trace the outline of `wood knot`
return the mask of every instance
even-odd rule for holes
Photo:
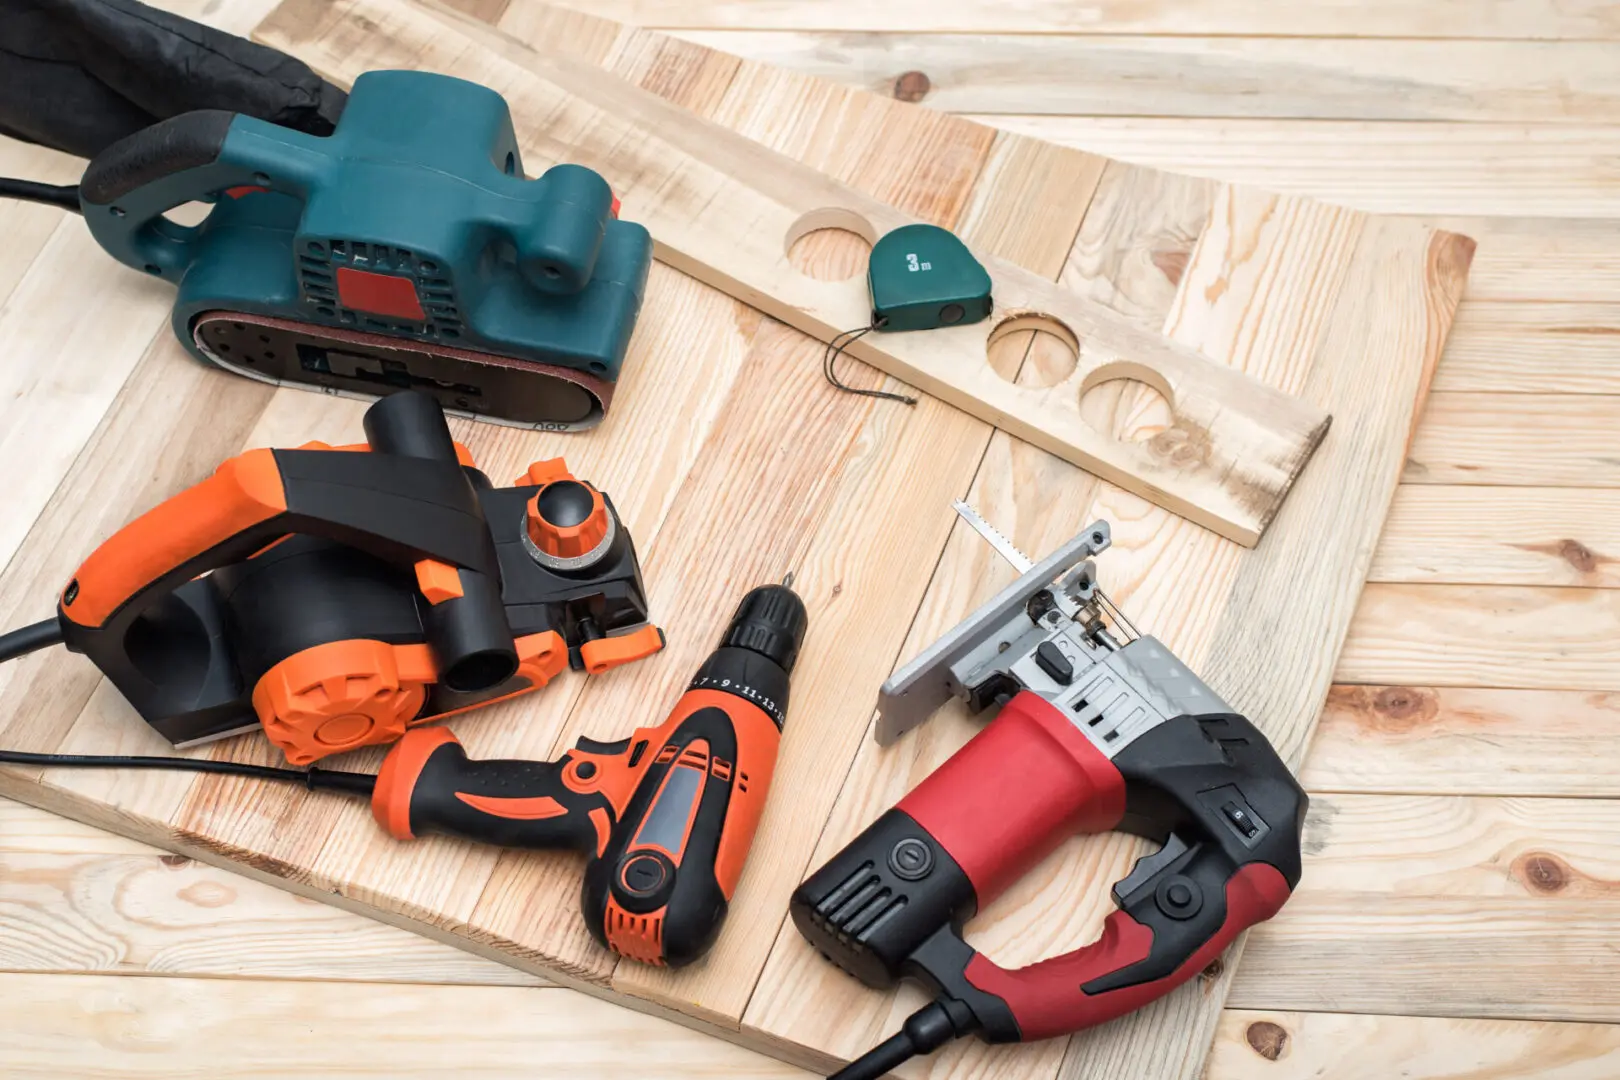
[[[1572,538],[1565,538],[1558,543],[1558,554],[1576,570],[1583,573],[1592,573],[1597,567],[1598,561],[1594,552],[1584,544]]]
[[[1270,1021],[1259,1021],[1249,1025],[1246,1031],[1246,1040],[1255,1053],[1269,1061],[1277,1061],[1286,1051],[1289,1041],[1288,1032],[1282,1026]]]
[[[1434,691],[1415,687],[1392,686],[1383,688],[1374,696],[1373,707],[1383,720],[1397,722],[1403,726],[1415,726],[1433,719],[1438,712],[1438,697]]]
[[[1161,271],[1172,285],[1179,285],[1189,263],[1190,253],[1182,249],[1155,249],[1150,256],[1153,265]]]
[[[1224,960],[1218,957],[1206,966],[1200,973],[1200,978],[1208,983],[1219,979],[1224,972]]]
[[[1532,852],[1522,857],[1517,864],[1517,876],[1531,889],[1544,893],[1556,893],[1567,887],[1573,874],[1569,866],[1555,856],[1544,852]]]
[[[174,854],[160,856],[160,863],[164,866],[173,869],[183,868],[191,864],[193,860],[190,857]]]
[[[921,102],[931,90],[931,81],[925,73],[913,70],[905,72],[895,79],[892,90],[894,97],[898,100],[909,103]]]

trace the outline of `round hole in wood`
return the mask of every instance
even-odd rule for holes
[[[1042,388],[1057,385],[1071,376],[1078,363],[1079,339],[1066,324],[1052,316],[1036,312],[1026,312],[1005,316],[991,331],[987,339],[987,354],[990,365],[1003,379],[1021,386]]]
[[[786,253],[794,268],[809,277],[825,281],[844,281],[864,273],[867,267],[871,248],[877,237],[876,230],[863,215],[843,208],[830,207],[810,211],[800,216],[789,229],[784,240]]]
[[[1173,392],[1169,384],[1157,371],[1129,361],[1117,360],[1101,365],[1087,374],[1081,385],[1079,407],[1083,419],[1096,430],[1124,441],[1144,442],[1167,430],[1174,422],[1172,407]]]

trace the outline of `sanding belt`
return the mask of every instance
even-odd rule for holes
[[[219,109],[237,112],[316,135],[330,135],[347,99],[344,91],[320,78],[305,64],[280,52],[130,0],[0,0],[0,133],[88,158],[112,143],[155,122],[195,109]]]

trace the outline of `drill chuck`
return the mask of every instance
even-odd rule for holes
[[[791,589],[783,585],[768,585],[753,589],[743,598],[721,641],[721,647],[743,648],[766,657],[782,668],[784,674],[791,674],[806,630],[807,616],[804,604]]]

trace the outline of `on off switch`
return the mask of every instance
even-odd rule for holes
[[[614,531],[614,522],[602,496],[594,487],[572,478],[555,480],[541,488],[527,503],[525,538],[528,550],[541,564],[554,569],[575,570],[592,564],[606,551]]]

